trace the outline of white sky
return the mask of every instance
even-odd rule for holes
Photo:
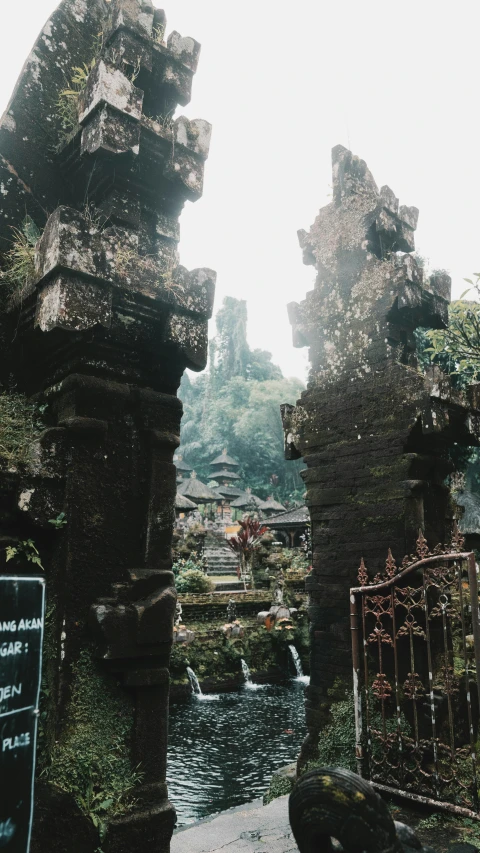
[[[268,349],[287,375],[305,376],[306,350],[293,350],[286,303],[302,299],[314,281],[314,269],[303,266],[295,232],[311,225],[320,207],[329,201],[330,149],[340,142],[366,160],[379,186],[387,183],[403,203],[421,208],[416,247],[436,267],[450,270],[455,297],[466,287],[462,279],[480,268],[479,48],[480,5],[477,0],[377,0],[295,0],[244,0],[239,4],[218,0],[165,0],[168,27],[201,41],[202,52],[191,104],[181,111],[191,118],[206,118],[214,125],[203,200],[186,206],[182,219],[181,261],[188,267],[208,266],[218,271],[217,308],[226,294],[248,299],[250,345]],[[57,4],[54,0],[0,0],[0,113],[4,109],[22,65],[40,29]]]

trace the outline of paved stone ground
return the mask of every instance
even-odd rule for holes
[[[298,849],[293,838],[288,821],[288,795],[276,799],[264,807],[260,799],[236,809],[232,809],[219,815],[178,831],[173,837],[171,845],[171,853],[225,853],[287,853],[298,853]]]
[[[276,799],[264,807],[261,799],[224,812],[181,830],[174,834],[171,845],[171,853],[299,853],[291,832],[288,820],[288,795]],[[458,820],[443,813],[438,813],[403,802],[401,806],[390,803],[393,819],[404,822],[414,828],[423,844],[432,846],[438,853],[476,853],[480,848],[480,824],[470,820]]]

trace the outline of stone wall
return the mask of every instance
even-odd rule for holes
[[[178,445],[182,407],[176,393],[185,368],[204,369],[207,351],[207,321],[212,312],[215,274],[206,268],[188,272],[178,261],[179,216],[185,202],[200,198],[210,135],[209,122],[172,117],[177,104],[187,105],[201,45],[175,32],[165,39],[165,15],[147,0],[63,0],[43,29],[27,61],[0,126],[1,254],[0,379],[5,390],[19,392],[36,403],[43,426],[25,462],[0,464],[0,540],[18,551],[7,569],[22,572],[32,568],[20,543],[30,539],[38,549],[47,577],[49,621],[42,762],[43,777],[62,788],[39,787],[32,851],[63,850],[65,841],[54,815],[69,809],[86,825],[73,835],[70,849],[114,851],[168,850],[175,817],[165,784],[169,671],[175,599],[170,555],[176,486],[173,454]],[[131,772],[121,777],[134,788],[123,798],[120,778],[106,780],[103,769],[89,763],[87,742],[83,754],[73,753],[73,766],[84,766],[84,775],[61,776],[53,771],[72,755],[75,729],[83,724],[77,697],[88,694],[91,708],[104,708],[99,720],[113,761],[128,761]],[[28,256],[21,275],[13,263],[12,243]],[[122,717],[121,738],[107,721],[118,712]],[[110,806],[99,808],[100,801],[110,802],[106,783],[118,786]],[[97,736],[90,726],[81,730],[89,742]],[[0,550],[0,571],[5,571],[5,550]]]
[[[352,677],[351,643],[349,624],[349,588],[354,585],[361,556],[373,574],[382,568],[389,547],[398,561],[413,550],[420,529],[431,547],[449,540],[455,510],[444,478],[454,469],[447,450],[452,443],[479,444],[478,390],[473,386],[467,396],[452,390],[448,379],[436,368],[424,377],[417,367],[414,331],[419,326],[442,328],[447,321],[451,279],[443,273],[426,278],[412,254],[418,209],[400,206],[389,187],[378,188],[365,163],[340,145],[333,149],[333,201],[320,212],[309,233],[298,232],[305,263],[317,267],[316,285],[303,302],[288,305],[295,346],[308,346],[311,365],[308,387],[295,407],[283,406],[287,458],[303,457],[308,469],[303,472],[312,524],[313,570],[307,579],[311,625],[311,684],[307,692],[307,721],[309,733],[299,763],[318,756],[318,735],[327,721],[337,685],[342,696]]]

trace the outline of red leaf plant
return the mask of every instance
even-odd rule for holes
[[[229,547],[240,556],[240,566],[237,570],[238,577],[243,580],[245,590],[248,571],[253,556],[254,550],[263,534],[269,529],[259,521],[248,517],[239,522],[241,529],[237,535],[227,540]],[[252,577],[252,587],[253,585],[253,575]]]

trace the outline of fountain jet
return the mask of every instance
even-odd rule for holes
[[[297,679],[305,682],[309,682],[309,676],[304,675],[302,666],[300,658],[298,652],[293,644],[289,644],[288,648],[296,671],[296,675]]]
[[[196,695],[203,695],[198,679],[194,671],[189,667],[187,667],[187,674],[192,688],[192,692]]]

